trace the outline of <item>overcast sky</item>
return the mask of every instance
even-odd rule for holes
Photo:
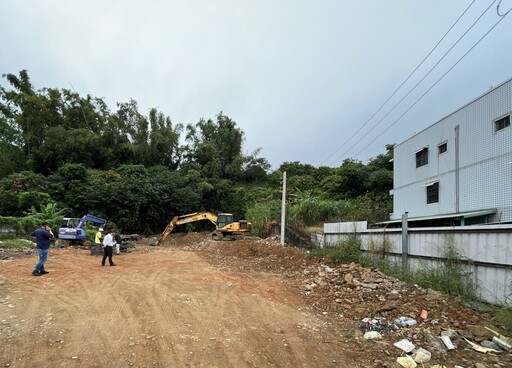
[[[104,98],[113,111],[117,102],[137,101],[143,114],[155,106],[176,123],[196,123],[201,118],[213,118],[221,111],[235,121],[245,134],[244,154],[261,147],[261,154],[276,168],[285,161],[297,161],[314,165],[339,166],[347,157],[364,161],[385,152],[385,144],[401,142],[499,84],[512,77],[512,14],[501,18],[497,11],[498,1],[476,0],[433,53],[391,100],[370,120],[382,105],[422,61],[470,5],[472,0],[438,0],[424,1],[402,0],[189,0],[185,1],[119,0],[0,0],[0,74],[16,73],[26,68],[35,87],[73,88],[76,92]],[[498,9],[502,15],[512,8],[512,0],[504,0]],[[393,107],[423,78],[422,82],[390,112]],[[457,43],[429,75],[424,75]],[[474,45],[500,20],[499,24],[479,43]],[[468,31],[471,26],[483,13],[482,18]],[[422,99],[419,98],[437,82]]]

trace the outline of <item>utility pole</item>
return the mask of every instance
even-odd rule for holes
[[[408,257],[409,249],[408,228],[408,211],[406,211],[402,216],[402,266],[405,270],[406,269],[408,268]]]
[[[286,172],[283,172],[283,179],[282,194],[282,198],[281,219],[281,237],[280,241],[281,245],[284,245],[285,237],[285,218],[286,204],[285,206],[286,198]]]

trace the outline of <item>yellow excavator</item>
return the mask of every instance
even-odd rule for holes
[[[252,224],[246,220],[233,221],[233,214],[227,213],[220,213],[217,215],[210,212],[198,212],[174,217],[170,222],[158,240],[157,245],[159,245],[172,231],[176,226],[188,223],[204,220],[208,220],[215,225],[215,229],[211,236],[215,240],[221,240],[225,239],[234,240],[238,239],[242,236],[251,232],[252,230]]]

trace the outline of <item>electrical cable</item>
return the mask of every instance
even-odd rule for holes
[[[499,7],[502,1],[503,0],[500,0],[497,6],[497,15],[501,17],[503,17],[507,15],[512,9],[512,8],[508,10],[508,11],[503,14],[500,14],[500,12]]]
[[[395,108],[419,86],[441,62],[465,36],[479,21],[492,6],[494,5],[495,1],[492,2],[485,10],[465,32],[459,38],[441,58],[437,62],[414,86],[381,118],[369,131],[367,134],[377,127],[389,114],[395,110]],[[333,163],[338,161],[349,152],[353,148],[367,136],[363,136],[340,155]]]
[[[82,106],[81,100],[79,94],[78,96],[78,100],[80,108],[86,124],[88,125],[88,124],[84,110]],[[71,87],[73,91],[73,92],[77,93],[76,92],[73,86],[70,82],[68,82]]]
[[[320,163],[321,165],[328,160],[333,156],[342,148],[370,122],[382,109],[396,94],[402,87],[420,67],[435,50],[448,34],[460,20],[471,7],[475,2],[477,0],[473,0],[469,5],[448,30],[431,50],[424,58],[409,75],[395,90],[391,95],[373,114],[360,128],[329,156]],[[336,162],[337,160],[333,161]]]
[[[508,12],[503,16],[472,46],[453,66],[447,71],[422,95],[401,115],[389,126],[385,130],[375,137],[375,138],[356,154],[356,157],[361,153],[392,127],[406,114],[435,86],[467,55],[496,27],[505,17],[508,13]]]

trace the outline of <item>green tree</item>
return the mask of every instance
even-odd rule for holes
[[[21,172],[12,174],[0,180],[0,190],[6,191],[10,191],[14,193],[18,194],[22,192],[26,192],[32,190],[44,192],[48,189],[48,181],[43,175],[35,173],[31,171],[23,171]]]
[[[313,176],[316,174],[317,170],[315,167],[309,164],[303,164],[298,161],[291,162],[285,162],[279,166],[278,171],[287,173],[287,179],[295,176],[304,176],[306,175]]]
[[[45,141],[35,150],[33,156],[34,166],[39,168],[39,171],[47,174],[55,171],[64,164],[79,163],[91,168],[103,168],[104,156],[102,152],[101,138],[98,134],[82,128],[74,129],[66,129],[59,126],[47,129]]]
[[[337,171],[339,178],[337,189],[342,194],[344,198],[353,198],[365,194],[367,190],[366,180],[368,175],[368,171],[365,165],[358,160],[346,159]]]
[[[138,110],[138,103],[133,99],[126,103],[118,103],[118,109],[116,113],[116,119],[119,123],[118,126],[123,127],[131,137],[133,156],[133,164],[145,164],[146,161],[149,154],[149,138],[150,132],[148,119],[141,114]]]
[[[47,91],[36,92],[30,81],[27,70],[21,70],[18,76],[11,74],[3,74],[13,89],[9,90],[2,87],[0,90],[0,109],[9,126],[16,130],[16,139],[15,144],[23,148],[25,154],[29,155],[44,142],[45,134],[45,129],[49,126],[56,126],[62,123],[61,117],[55,108],[56,106],[55,102]]]
[[[380,194],[378,193],[387,194],[393,187],[393,158],[394,144],[388,144],[386,147],[386,154],[381,154],[370,160],[367,166],[370,173],[367,182],[368,191],[375,194]]]
[[[386,148],[386,153],[377,155],[376,157],[369,160],[368,166],[372,169],[383,169],[388,170],[392,172],[393,170],[393,155],[395,144],[388,144],[384,147]]]
[[[179,142],[181,131],[183,130],[183,126],[179,124],[174,127],[170,118],[159,112],[154,108],[149,111],[149,119],[151,130],[149,136],[149,145],[148,156],[146,162],[148,166],[162,165],[173,169],[177,168],[180,161],[181,151],[179,147]]]
[[[259,156],[261,149],[260,147],[250,154],[251,155],[246,156],[244,162],[242,166],[243,176],[243,181],[248,183],[261,182],[266,181],[267,177],[269,171],[271,166],[267,159]]]
[[[244,139],[244,134],[242,130],[238,128],[235,122],[220,112],[217,116],[217,121],[201,119],[197,124],[193,125],[189,124],[186,128],[187,132],[186,139],[188,143],[185,149],[185,157],[190,163],[197,164],[206,177],[218,179],[231,179],[235,180],[239,179],[242,174],[242,166],[244,163],[244,158],[242,154],[242,146]]]

